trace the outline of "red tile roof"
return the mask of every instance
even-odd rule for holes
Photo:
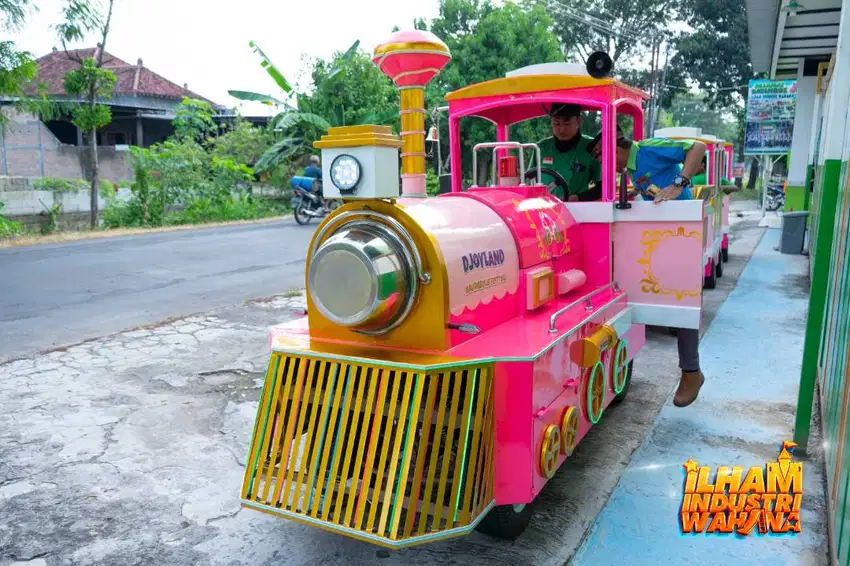
[[[145,67],[139,58],[137,65],[131,65],[105,51],[103,61],[103,67],[112,70],[117,79],[113,95],[146,96],[180,100],[185,96],[206,101],[215,108],[220,108],[221,106],[187,89],[183,88]],[[45,83],[48,95],[65,95],[62,83],[65,74],[79,66],[78,62],[61,50],[56,50],[38,59],[39,73],[30,89],[31,93],[35,91],[35,84]],[[98,48],[88,48],[68,51],[70,55],[80,57],[94,57]]]

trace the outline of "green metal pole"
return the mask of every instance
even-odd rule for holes
[[[819,214],[817,220],[817,240],[815,256],[809,259],[814,263],[804,344],[800,382],[794,432],[794,442],[798,444],[800,450],[805,452],[809,436],[819,352],[824,320],[824,312],[833,240],[833,235],[841,162],[837,160],[826,160],[824,164],[823,179],[820,194]]]

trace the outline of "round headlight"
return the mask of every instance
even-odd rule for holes
[[[355,188],[360,179],[361,173],[361,168],[359,162],[352,156],[343,154],[338,156],[333,160],[330,170],[332,183],[342,192],[352,192]]]
[[[377,222],[361,221],[346,224],[322,244],[312,257],[308,274],[308,281],[310,296],[319,312],[333,323],[357,330],[370,331],[380,331],[398,322],[409,310],[409,306],[415,295],[415,274],[411,258],[402,242],[391,230]]]

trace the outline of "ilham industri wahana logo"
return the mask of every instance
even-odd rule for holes
[[[719,466],[713,475],[710,466],[701,466],[691,459],[684,463],[685,477],[684,494],[679,516],[681,532],[686,534],[711,533],[723,534],[734,533],[745,536],[755,531],[761,534],[801,533],[800,514],[802,498],[802,462],[794,462],[790,452],[798,446],[793,442],[783,441],[776,462],[768,462],[762,467],[753,466],[745,474],[742,466]]]

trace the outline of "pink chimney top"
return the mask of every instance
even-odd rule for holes
[[[432,33],[420,30],[407,30],[394,33],[384,42],[375,48],[372,62],[399,87],[424,87],[451,59],[451,54],[445,43]]]

